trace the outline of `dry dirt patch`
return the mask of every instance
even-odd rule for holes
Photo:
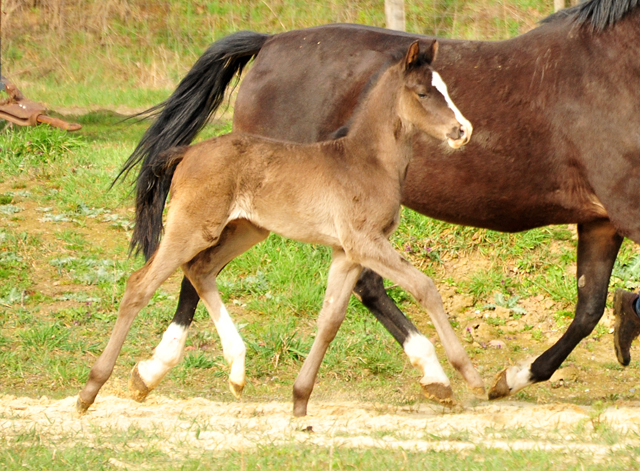
[[[640,404],[602,409],[565,404],[534,405],[516,402],[482,402],[450,411],[426,403],[403,407],[370,403],[311,403],[309,417],[292,418],[290,403],[279,402],[261,403],[222,403],[199,398],[175,400],[164,397],[154,397],[142,404],[113,396],[98,397],[97,402],[84,417],[74,415],[75,396],[59,400],[4,396],[0,398],[0,432],[10,441],[23,434],[36,431],[43,442],[48,443],[71,439],[86,444],[104,442],[109,437],[139,431],[138,438],[126,443],[130,447],[154,445],[173,455],[195,450],[241,450],[263,445],[301,443],[332,447],[354,447],[399,448],[412,451],[471,451],[479,446],[509,450],[541,450],[586,454],[592,458],[602,459],[619,450],[640,446]],[[603,429],[608,430],[609,439],[603,439]]]

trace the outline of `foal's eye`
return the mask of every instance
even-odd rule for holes
[[[419,98],[426,98],[428,95],[424,93],[419,93],[417,94]]]

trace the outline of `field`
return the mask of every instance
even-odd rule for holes
[[[576,348],[552,381],[530,387],[507,401],[492,403],[473,397],[446,361],[429,319],[402,290],[389,285],[389,293],[425,334],[435,341],[438,354],[452,381],[458,404],[450,411],[422,399],[417,374],[391,336],[353,299],[348,316],[323,364],[306,419],[294,419],[290,413],[291,385],[313,339],[315,318],[321,303],[329,260],[329,250],[272,237],[228,266],[219,280],[224,299],[248,347],[247,368],[249,379],[242,402],[235,401],[226,386],[227,371],[217,336],[206,312],[200,307],[189,337],[185,357],[143,405],[128,400],[126,382],[132,365],[151,354],[175,309],[180,276],[169,279],[135,321],[113,375],[86,417],[73,417],[73,400],[107,341],[128,274],[143,264],[141,258],[127,257],[133,214],[129,183],[109,186],[149,123],[123,120],[124,116],[162,101],[210,41],[242,28],[273,32],[332,21],[351,21],[382,25],[381,5],[336,0],[314,10],[283,0],[268,2],[109,2],[52,1],[4,2],[3,71],[27,94],[84,126],[74,135],[46,127],[22,129],[8,126],[0,131],[0,466],[4,469],[302,469],[365,469],[517,469],[636,469],[640,445],[640,347],[632,348],[632,364],[623,370],[614,357],[610,306],[595,331]],[[448,225],[404,210],[402,226],[392,240],[399,250],[436,281],[453,325],[488,386],[500,369],[536,356],[554,344],[571,321],[576,300],[575,279],[576,230],[574,226],[552,226],[514,235]],[[535,1],[485,2],[432,1],[422,9],[408,5],[408,29],[447,36],[499,39],[525,32],[550,11]],[[626,241],[615,266],[610,290],[640,288],[640,250]],[[229,131],[232,106],[209,124],[202,138]],[[74,28],[83,10],[87,21]],[[81,59],[89,54],[96,59],[90,65]]]

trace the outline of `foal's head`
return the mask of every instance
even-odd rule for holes
[[[441,140],[446,140],[451,147],[458,148],[468,143],[472,133],[472,127],[456,107],[448,94],[446,86],[439,74],[432,69],[431,65],[437,54],[438,44],[435,40],[421,52],[418,40],[411,45],[400,65],[404,83],[401,91],[399,112],[402,120],[421,131]]]

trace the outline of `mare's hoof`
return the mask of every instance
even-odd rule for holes
[[[617,360],[623,366],[628,366],[631,360],[630,351],[631,345],[634,340],[640,333],[640,319],[635,311],[634,306],[639,295],[622,289],[617,289],[614,296],[614,308],[613,312],[615,317],[614,334],[614,344]]]
[[[242,397],[243,387],[244,389],[244,384],[237,384],[229,380],[229,386],[230,390],[236,399],[240,399]]]
[[[151,391],[151,389],[144,382],[139,373],[138,364],[136,364],[132,370],[130,374],[128,385],[129,390],[131,398],[138,402],[143,402]]]
[[[84,399],[83,401],[79,395],[76,404],[76,410],[77,414],[82,415],[85,413],[92,404],[92,403],[85,402]]]
[[[423,391],[424,396],[428,399],[439,403],[447,407],[452,407],[455,405],[455,401],[453,399],[453,393],[450,385],[445,385],[441,383],[430,383],[428,384],[421,384]]]
[[[507,382],[507,370],[505,369],[499,373],[496,377],[495,382],[489,392],[488,396],[490,400],[500,399],[506,397],[510,395],[510,389]]]

